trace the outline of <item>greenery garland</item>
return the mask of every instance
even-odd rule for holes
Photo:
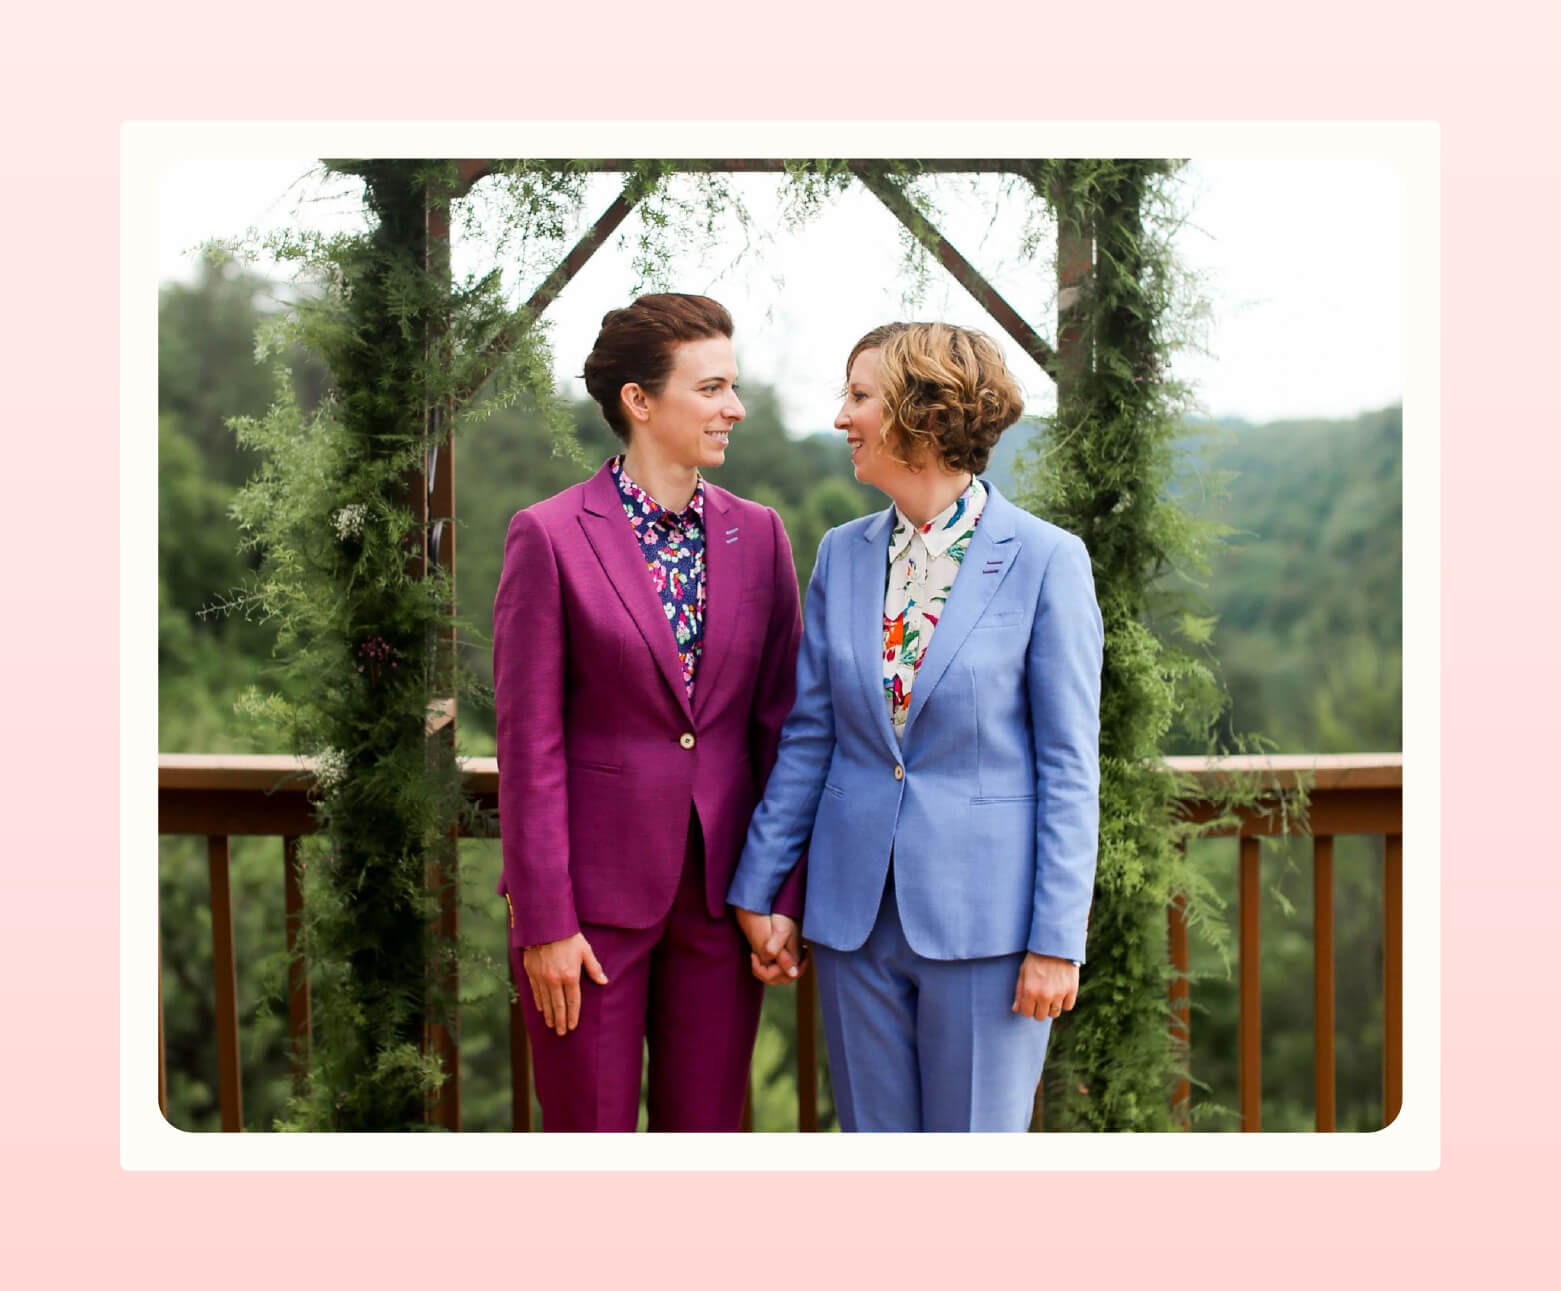
[[[1233,823],[1235,809],[1267,799],[1259,778],[1236,778],[1217,795],[1217,820],[1198,827],[1185,820],[1180,802],[1211,792],[1166,770],[1162,758],[1172,740],[1211,750],[1228,700],[1208,652],[1213,623],[1197,600],[1195,584],[1224,528],[1192,517],[1177,503],[1190,390],[1167,376],[1167,357],[1185,343],[1188,299],[1171,251],[1171,187],[1179,162],[1095,159],[1035,163],[1027,177],[1051,201],[1059,226],[1094,241],[1094,259],[1070,318],[1080,327],[1082,356],[1059,381],[1058,408],[1025,471],[1024,505],[1080,536],[1091,554],[1105,634],[1101,724],[1101,835],[1095,894],[1079,1009],[1057,1028],[1048,1060],[1044,1117],[1050,1127],[1071,1130],[1155,1131],[1173,1128],[1172,1086],[1188,1076],[1185,1047],[1171,1036],[1167,906],[1180,898],[1188,925],[1230,960],[1228,935],[1217,890],[1185,858],[1188,837]]]
[[[453,742],[426,734],[430,702],[469,686],[441,643],[454,629],[449,581],[436,565],[422,578],[409,557],[424,540],[409,495],[434,450],[424,412],[489,379],[488,410],[527,390],[542,409],[555,411],[549,355],[537,330],[522,330],[497,360],[488,350],[512,319],[494,274],[457,288],[428,242],[427,208],[449,205],[459,188],[454,165],[440,161],[335,162],[330,169],[360,176],[373,226],[365,234],[325,239],[288,235],[270,250],[301,265],[320,289],[268,330],[264,347],[276,355],[299,343],[325,361],[331,386],[319,407],[305,415],[285,377],[267,417],[234,423],[241,442],[261,452],[263,465],[233,505],[236,520],[263,560],[256,580],[233,605],[276,625],[276,666],[292,699],[251,691],[244,707],[277,723],[298,753],[314,756],[318,833],[302,845],[307,916],[305,943],[312,980],[313,1041],[307,1081],[279,1128],[303,1130],[424,1129],[428,1101],[445,1079],[437,1055],[423,1044],[428,1026],[455,1023],[455,1006],[430,966],[448,962],[456,951],[432,924],[439,898],[427,878],[448,855],[463,803]]]

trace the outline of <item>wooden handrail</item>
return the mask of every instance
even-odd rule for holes
[[[1218,759],[1198,757],[1166,757],[1164,764],[1169,770],[1193,777],[1201,786],[1218,787],[1237,777],[1259,775],[1275,790],[1293,789],[1304,783],[1314,792],[1338,790],[1402,789],[1402,753],[1370,753],[1337,755],[1244,755]],[[162,753],[158,756],[159,790],[234,790],[281,794],[305,794],[312,776],[314,760],[286,755]],[[459,757],[469,792],[482,796],[498,794],[498,763],[495,757]]]

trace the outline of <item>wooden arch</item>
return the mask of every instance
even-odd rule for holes
[[[1057,240],[1057,343],[1050,345],[915,206],[892,175],[907,168],[920,173],[1015,174],[1031,182],[1043,198],[1049,198],[1034,163],[1019,159],[927,159],[893,162],[852,158],[846,162],[850,172],[951,275],[1057,385],[1060,403],[1072,380],[1088,363],[1080,307],[1094,257],[1091,230],[1074,229],[1059,221]],[[451,427],[459,404],[471,398],[518,336],[518,330],[499,335],[489,347],[490,362],[482,367],[476,380],[444,402],[425,405],[425,467],[408,481],[407,493],[423,542],[412,558],[420,576],[438,567],[455,587],[454,466]],[[556,169],[630,174],[622,190],[539,285],[516,316],[515,329],[525,328],[541,315],[650,190],[636,171],[644,162],[625,159],[557,160],[542,162]],[[452,192],[430,193],[425,209],[427,269],[447,281],[450,270],[450,204],[503,164],[495,160],[463,159],[456,162],[458,183]],[[816,1047],[813,974],[804,974],[797,993],[799,1059],[799,1129],[817,1130]],[[447,1076],[438,1098],[429,1109],[430,1118],[451,1131],[461,1128],[458,1038],[441,1026],[429,1025],[424,1042],[438,1053]],[[430,869],[430,883],[439,894],[438,932],[453,940],[458,932],[457,856],[453,838],[441,861]],[[529,1055],[518,1005],[512,1005],[511,1027],[513,1096],[516,1129],[530,1128]],[[429,710],[429,733],[454,743],[456,712],[452,676],[455,647],[453,631],[437,648],[446,665],[437,674],[452,681]],[[691,159],[666,162],[662,173],[783,172],[797,165],[777,159]],[[457,970],[453,960],[436,970],[452,998],[457,994]],[[429,346],[440,343],[431,328]]]

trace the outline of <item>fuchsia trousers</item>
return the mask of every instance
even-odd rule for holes
[[[561,1037],[547,1027],[534,1002],[516,950],[512,952],[545,1132],[634,1131],[638,1123],[643,1057],[648,1046],[648,1126],[651,1131],[739,1131],[764,988],[749,970],[749,946],[729,910],[715,920],[706,913],[703,837],[696,814],[692,817],[680,882],[672,907],[656,924],[639,930],[583,923],[582,930],[609,981],[604,988],[582,974],[580,1019],[577,1028]]]

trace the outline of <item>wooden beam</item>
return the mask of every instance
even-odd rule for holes
[[[485,347],[484,360],[476,377],[457,393],[456,404],[468,402],[494,372],[500,359],[534,323],[621,223],[648,190],[644,180],[637,178],[631,180],[555,268],[551,271],[508,325]]]
[[[664,164],[668,173],[780,173],[790,170],[818,171],[821,159],[739,158],[671,159]],[[1032,158],[970,159],[942,158],[918,158],[914,159],[893,159],[895,165],[925,173],[964,174],[988,173],[1030,175],[1035,164]],[[644,164],[645,159],[540,159],[527,163],[533,166],[562,172],[621,173],[630,171]],[[847,166],[882,167],[889,159],[839,159]],[[493,162],[493,168],[503,167],[503,162]],[[826,164],[840,164],[832,160]]]
[[[926,218],[912,203],[900,187],[892,182],[881,169],[867,163],[852,162],[851,172],[953,276],[1036,363],[1055,381],[1057,377],[1057,359],[1053,350],[1018,313]]]

